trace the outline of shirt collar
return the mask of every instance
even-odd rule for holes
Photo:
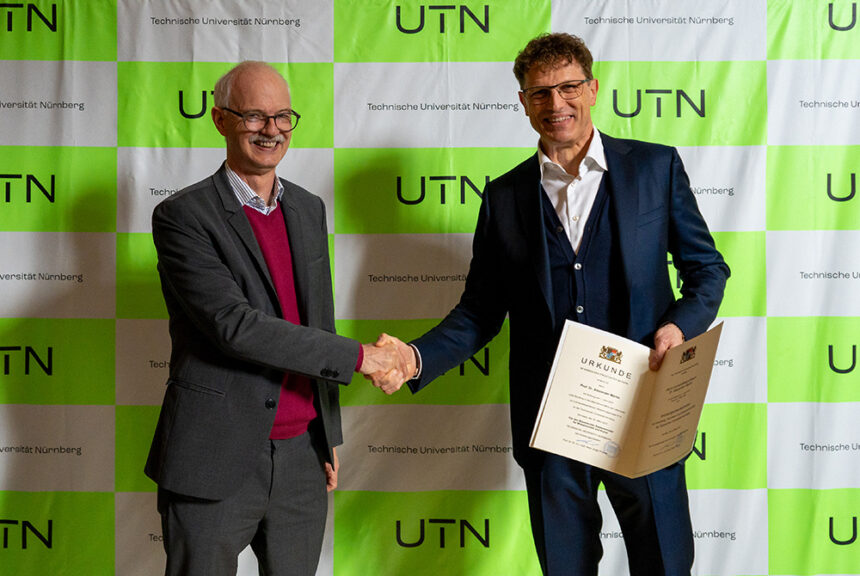
[[[604,172],[608,171],[604,149],[601,136],[596,127],[593,127],[593,135],[586,154],[581,163],[580,174],[591,169],[598,169]],[[541,173],[541,179],[545,179],[545,170],[549,169],[554,171],[558,174],[564,174],[570,176],[563,167],[549,159],[549,158],[542,150],[538,141],[538,157]]]
[[[275,181],[275,185],[277,189],[274,202],[269,206],[260,198],[240,176],[225,163],[227,177],[235,196],[242,206],[249,206],[257,210],[267,214],[274,210],[284,194],[284,187],[280,180],[276,174]]]

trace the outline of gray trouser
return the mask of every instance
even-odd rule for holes
[[[249,468],[245,482],[238,492],[223,500],[215,501],[193,498],[158,489],[158,509],[162,516],[162,527],[167,558],[166,576],[235,576],[240,552],[250,544],[258,560],[260,574],[264,576],[314,576],[319,561],[327,510],[326,478],[323,459],[315,448],[308,432],[297,437],[283,440],[267,440],[261,446],[253,468]]]

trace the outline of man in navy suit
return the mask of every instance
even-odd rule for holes
[[[407,346],[398,344],[403,357],[415,355],[421,365],[409,385],[414,394],[444,372],[465,361],[498,333],[507,314],[510,324],[510,402],[514,458],[524,469],[534,542],[544,575],[595,575],[602,552],[600,539],[601,515],[597,500],[598,485],[602,482],[622,528],[632,575],[689,575],[693,560],[693,541],[683,461],[639,479],[630,479],[562,457],[529,448],[528,444],[564,321],[569,318],[653,346],[651,367],[656,370],[667,350],[705,331],[716,317],[729,272],[699,211],[677,151],[667,146],[613,138],[594,129],[590,113],[598,92],[598,80],[592,77],[592,56],[582,40],[567,34],[548,34],[532,39],[517,58],[513,69],[521,88],[518,96],[539,139],[537,153],[486,186],[473,241],[473,255],[462,299],[439,325]],[[683,283],[679,300],[675,298],[666,261],[669,253]],[[376,378],[375,384],[389,394],[401,386],[395,379]]]

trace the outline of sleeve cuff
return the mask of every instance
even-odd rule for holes
[[[413,380],[421,377],[422,371],[422,360],[420,352],[415,345],[410,343],[409,345],[412,349],[415,355],[416,361],[416,369],[414,374],[411,379]]]
[[[355,372],[359,372],[363,363],[364,357],[363,347],[359,342],[359,351],[357,360],[355,368]]]

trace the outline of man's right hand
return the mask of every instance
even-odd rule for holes
[[[363,344],[364,358],[359,371],[372,381],[374,385],[390,395],[399,390],[403,383],[412,378],[416,369],[416,361],[414,351],[407,344],[396,338],[383,333],[375,344]]]

